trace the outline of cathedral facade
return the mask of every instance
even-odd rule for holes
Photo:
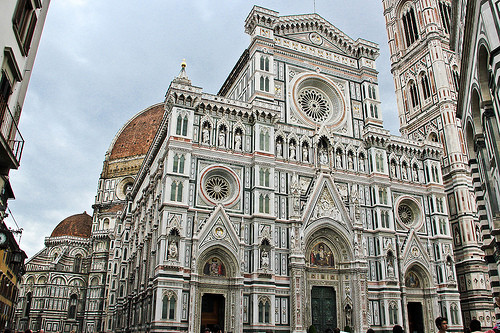
[[[245,30],[252,38],[217,95],[208,94],[189,80],[185,63],[167,90],[165,101],[139,112],[118,133],[107,152],[98,187],[86,260],[83,292],[66,294],[68,303],[76,295],[75,326],[48,327],[50,307],[43,294],[27,293],[39,284],[55,283],[47,260],[55,260],[53,255],[44,259],[38,254],[29,261],[18,306],[18,320],[30,324],[36,319],[46,331],[77,329],[86,332],[194,332],[218,326],[229,332],[271,331],[278,332],[305,332],[312,324],[319,331],[336,327],[356,333],[371,328],[379,332],[388,331],[397,323],[410,333],[434,331],[434,317],[447,316],[452,331],[463,327],[454,246],[457,241],[449,220],[442,145],[432,140],[393,136],[383,126],[376,72],[377,44],[361,39],[354,40],[317,14],[281,16],[275,11],[255,6],[245,20]],[[37,302],[46,310],[33,317],[26,309]],[[488,275],[473,281],[475,288],[489,288]],[[484,326],[491,324],[492,314],[482,311]],[[75,263],[68,259],[60,264],[73,268]]]

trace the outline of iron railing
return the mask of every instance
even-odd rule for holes
[[[20,162],[24,146],[24,140],[19,130],[17,123],[18,119],[13,116],[11,111],[7,103],[3,101],[0,96],[0,133],[3,138],[7,144],[10,148],[12,153],[18,164],[20,164]]]

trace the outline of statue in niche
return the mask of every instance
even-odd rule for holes
[[[366,171],[365,170],[365,161],[363,156],[360,156],[359,159],[359,170],[362,172]]]
[[[334,267],[333,255],[332,252],[329,247],[325,244],[321,242],[316,245],[311,251],[310,257],[310,261],[311,265],[318,266]]]
[[[309,162],[309,154],[307,145],[303,145],[302,148],[302,157],[304,162]]]
[[[268,251],[264,250],[262,251],[261,260],[261,267],[265,269],[269,268],[269,256]]]
[[[413,180],[414,182],[418,182],[419,180],[418,173],[418,169],[414,167],[413,170]]]
[[[289,155],[290,159],[295,160],[296,156],[296,146],[294,142],[291,142],[290,145],[290,151]]]
[[[223,264],[220,259],[216,258],[211,258],[205,265],[203,271],[205,275],[214,276],[225,276],[226,274],[225,268]]]
[[[337,152],[336,157],[336,167],[338,168],[342,168],[342,160],[341,156],[339,152]]]
[[[350,154],[349,153],[348,160],[348,167],[351,171],[352,170],[354,169],[353,162],[353,156]]]
[[[225,130],[222,126],[219,131],[219,136],[218,140],[219,146],[224,148],[225,147],[226,135]]]
[[[452,265],[452,261],[451,260],[447,260],[446,264],[447,268],[448,275],[447,276],[448,281],[453,281],[455,280],[454,277]]]
[[[168,250],[168,259],[172,260],[176,260],[178,256],[178,249],[177,242],[175,241],[171,241]]]
[[[327,165],[328,163],[328,153],[326,148],[321,148],[319,154],[319,160],[321,165]]]
[[[242,149],[242,136],[240,132],[238,130],[235,135],[235,145],[234,149],[238,151],[241,151]]]
[[[402,178],[403,180],[407,180],[408,178],[406,165],[403,165],[402,168],[401,173],[402,171]]]
[[[395,275],[394,270],[395,272],[394,265],[394,259],[392,255],[388,257],[387,264],[387,274],[389,279],[394,279]]]
[[[391,176],[394,178],[396,178],[396,167],[395,163],[391,163]]]
[[[276,144],[276,154],[278,157],[282,157],[283,154],[282,149],[283,151],[282,143],[281,141],[277,141]]]
[[[202,143],[209,144],[210,142],[210,133],[209,126],[207,125],[203,127],[202,132]]]

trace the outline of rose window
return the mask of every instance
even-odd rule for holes
[[[408,224],[412,223],[414,219],[414,215],[412,210],[409,206],[405,204],[401,204],[398,208],[398,213],[399,217],[403,223],[408,225]]]
[[[230,191],[230,185],[228,181],[224,178],[218,175],[210,176],[206,181],[205,187],[207,195],[212,199],[216,201],[222,201],[228,198]]]
[[[298,102],[303,112],[309,116],[313,120],[317,122],[321,122],[327,119],[330,113],[330,104],[328,100],[324,94],[318,90],[313,88],[309,88],[301,91],[298,97]]]

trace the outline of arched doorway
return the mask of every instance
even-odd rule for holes
[[[348,326],[352,329],[359,325],[352,320],[360,309],[362,300],[355,293],[355,284],[359,279],[358,273],[350,269],[353,253],[351,244],[347,241],[342,232],[337,229],[331,219],[322,219],[316,224],[317,230],[312,232],[306,244],[306,284],[308,308],[306,314],[306,326],[313,325],[318,332],[324,332],[327,328],[344,327]],[[353,303],[353,299],[359,300]]]
[[[427,318],[427,311],[428,305],[432,305],[432,301],[430,298],[431,293],[429,290],[429,280],[427,272],[419,265],[416,264],[410,267],[407,271],[405,275],[406,299],[407,327],[406,331],[414,333],[424,333],[432,330],[432,324],[428,324],[433,318]]]
[[[213,331],[219,328],[225,331],[239,331],[242,319],[235,315],[239,313],[234,306],[241,303],[240,296],[240,289],[243,288],[243,282],[239,275],[239,265],[234,255],[225,248],[221,246],[213,246],[203,252],[199,257],[197,267],[198,267],[197,274],[191,278],[196,281],[196,288],[192,289],[195,293],[193,308],[193,327],[192,331],[203,331],[207,328]]]

